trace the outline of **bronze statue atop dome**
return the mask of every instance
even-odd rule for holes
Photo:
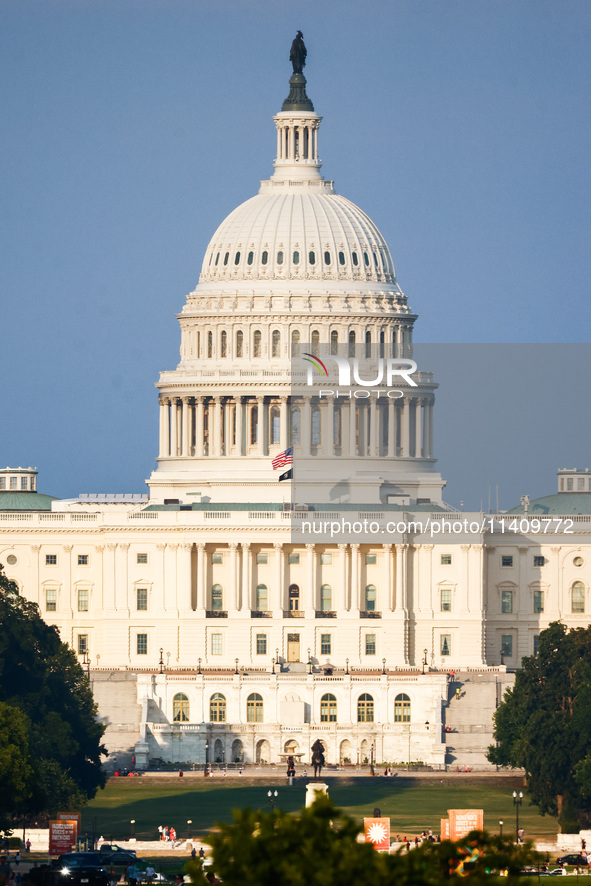
[[[302,31],[298,30],[297,34],[294,40],[293,40],[290,52],[290,61],[292,62],[293,72],[301,74],[306,63],[307,51],[303,39]]]

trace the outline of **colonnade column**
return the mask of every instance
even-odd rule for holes
[[[422,440],[422,406],[423,398],[415,398],[415,457],[419,458],[423,455]]]
[[[388,450],[387,454],[390,459],[396,456],[396,400],[387,399],[387,410],[388,432]]]
[[[347,549],[348,545],[343,543],[338,545],[339,553],[339,588],[335,606],[336,611],[349,610],[349,604],[347,583],[346,579]]]
[[[183,397],[181,403],[181,430],[181,455],[186,456],[190,455],[190,447],[191,408],[189,402],[190,397]]]
[[[348,453],[349,457],[354,457],[357,455],[356,438],[356,404],[355,399],[351,398],[349,401],[349,451]]]
[[[369,405],[369,416],[368,418],[370,426],[370,455],[375,457],[379,455],[379,411],[377,398],[371,398]]]
[[[282,396],[280,399],[280,446],[282,452],[288,447],[288,418],[287,397]]]
[[[380,607],[393,611],[392,569],[392,544],[384,544],[382,547],[384,554],[384,575],[385,595]]]
[[[166,398],[160,398],[159,402],[160,404],[159,416],[160,420],[159,427],[159,453],[160,457],[168,456],[170,451],[170,413],[169,400]]]
[[[221,455],[222,416],[222,406],[220,397],[215,397],[213,403],[214,406],[213,411],[214,417],[213,426],[210,430],[209,434],[210,438],[210,454],[217,456]]]
[[[196,587],[196,610],[201,613],[205,608],[205,584],[206,580],[205,575],[205,543],[199,542],[197,545],[197,564]]]
[[[191,560],[193,545],[190,543],[184,543],[179,545],[177,552],[177,573],[178,577],[177,598],[177,606],[180,614],[191,611]]]
[[[250,610],[252,602],[251,587],[252,568],[250,542],[241,542],[242,554],[242,589],[239,609],[243,610]]]
[[[311,429],[311,401],[309,397],[305,397],[303,402],[301,428],[301,437],[302,453],[305,457],[310,455]]]
[[[269,601],[274,617],[279,618],[283,617],[283,612],[285,600],[284,587],[284,576],[285,572],[283,543],[273,543],[275,554],[275,586],[272,603]]]
[[[203,457],[204,433],[204,402],[202,396],[197,396],[195,400],[195,456],[199,457]]]
[[[230,398],[226,398],[224,405],[224,417],[223,440],[223,453],[226,457],[230,455],[231,439],[231,402]]]
[[[236,422],[236,435],[235,452],[238,456],[242,456],[243,452],[242,446],[243,432],[243,413],[244,409],[241,395],[235,398]]]
[[[238,542],[229,542],[230,558],[231,593],[230,604],[230,609],[235,610],[239,610],[239,584],[238,561]]]
[[[400,445],[401,451],[400,453],[402,457],[408,457],[410,454],[410,417],[409,412],[410,406],[410,402],[409,398],[405,396],[401,401],[401,410],[400,414],[401,430]]]
[[[316,607],[316,553],[314,544],[306,544],[307,556],[307,578],[304,601],[304,607],[306,614],[314,612]]]
[[[321,439],[322,447],[322,451],[324,455],[332,456],[334,452],[334,401],[331,397],[326,403],[324,407],[324,414],[322,422],[322,434]],[[322,399],[319,404],[322,406]]]
[[[351,591],[351,608],[354,612],[360,609],[359,584],[359,544],[351,544],[351,575],[350,579]]]
[[[170,455],[175,458],[178,454],[178,425],[177,402],[176,398],[171,398],[170,423]]]
[[[263,395],[256,398],[257,408],[257,455],[262,456],[265,454],[265,442],[264,399]]]

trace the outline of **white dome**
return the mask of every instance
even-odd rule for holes
[[[325,280],[381,282],[391,284],[395,282],[394,266],[385,240],[372,220],[355,204],[333,192],[331,183],[322,181],[319,186],[307,188],[305,194],[300,183],[272,188],[273,193],[265,193],[271,182],[264,182],[259,194],[237,207],[219,226],[208,246],[199,282],[274,280]]]

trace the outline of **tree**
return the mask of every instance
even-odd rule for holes
[[[97,710],[89,683],[72,650],[61,641],[57,629],[44,623],[37,606],[19,595],[17,585],[8,579],[0,566],[0,698],[5,716],[0,713],[2,728],[0,735],[0,763],[11,760],[16,767],[15,778],[9,801],[13,806],[4,810],[16,817],[44,812],[54,813],[61,807],[77,808],[93,796],[106,783],[100,760],[106,752],[101,743],[104,727],[97,722]]]
[[[423,843],[419,848],[390,855],[377,852],[370,844],[356,842],[360,829],[356,822],[335,809],[330,799],[322,797],[295,817],[281,811],[265,813],[248,809],[235,811],[233,824],[221,824],[218,832],[210,836],[213,853],[213,868],[226,886],[368,886],[440,886],[441,882],[461,872],[475,886],[490,886],[490,871],[508,871],[510,876],[503,881],[507,884],[516,883],[518,872],[533,859],[528,846],[516,846],[508,839],[488,837],[485,833],[474,832],[459,842]],[[205,884],[199,861],[188,862],[187,869],[194,884]]]
[[[494,764],[525,768],[529,795],[542,814],[557,815],[563,828],[578,830],[578,822],[585,823],[591,819],[591,627],[568,630],[563,624],[555,622],[539,635],[538,655],[524,659],[513,688],[507,691],[494,716],[496,747],[489,747],[488,757]]]

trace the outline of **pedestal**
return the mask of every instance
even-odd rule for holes
[[[328,795],[328,784],[321,782],[311,782],[306,785],[306,797],[305,804],[306,808],[312,805],[319,795]]]

